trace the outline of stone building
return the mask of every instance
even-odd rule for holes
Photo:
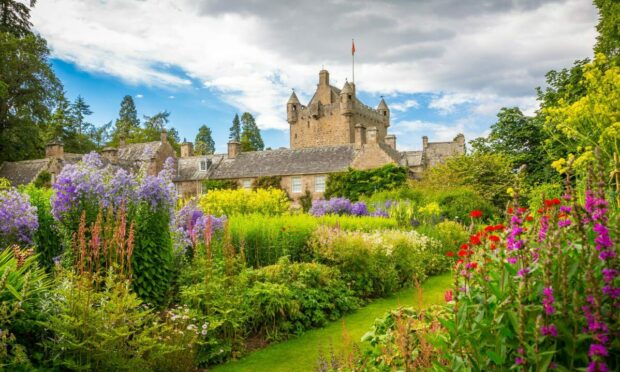
[[[341,90],[329,84],[329,72],[322,69],[319,73],[319,84],[308,105],[302,105],[295,93],[291,94],[286,106],[287,120],[290,125],[290,149],[284,149],[249,152],[241,152],[239,142],[229,142],[227,154],[194,156],[192,143],[181,143],[181,156],[178,160],[178,172],[175,181],[179,193],[188,196],[202,193],[202,180],[236,180],[242,188],[250,188],[255,178],[267,176],[282,176],[281,186],[292,198],[297,199],[308,190],[314,198],[321,198],[324,192],[327,176],[332,173],[345,171],[350,168],[359,169],[370,169],[390,164],[408,167],[411,177],[418,178],[427,167],[437,164],[452,156],[465,153],[465,138],[461,133],[451,142],[429,142],[427,137],[423,137],[423,150],[398,152],[396,145],[396,136],[388,133],[390,122],[390,111],[383,98],[375,110],[357,99],[355,84],[346,82]]]
[[[126,144],[122,141],[118,148],[107,147],[101,153],[103,162],[111,166],[123,168],[134,172],[145,168],[146,174],[155,175],[163,168],[164,161],[169,157],[176,157],[175,151],[167,140],[167,135],[165,131],[161,134],[160,141],[132,144]],[[51,175],[51,181],[54,182],[64,165],[76,163],[82,159],[83,154],[65,153],[62,143],[55,141],[46,144],[46,156],[42,159],[29,160],[12,162],[5,162],[0,165],[0,176],[9,180],[14,187],[32,182],[45,171]]]

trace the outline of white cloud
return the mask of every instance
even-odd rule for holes
[[[144,97],[144,95],[142,94],[137,94],[135,97],[138,99],[140,99]]]
[[[345,77],[350,76],[350,37],[356,37],[356,82],[359,90],[382,94],[442,92],[432,104],[435,109],[449,112],[463,105],[472,105],[471,115],[480,115],[489,112],[500,102],[531,102],[534,96],[534,87],[543,84],[545,71],[569,66],[575,59],[589,56],[595,37],[596,12],[590,2],[581,0],[543,2],[533,1],[485,2],[458,0],[388,3],[358,1],[325,3],[318,7],[314,1],[298,2],[295,6],[271,1],[242,2],[226,1],[154,0],[132,1],[57,0],[37,3],[31,16],[36,28],[48,41],[54,55],[86,70],[110,74],[131,83],[186,89],[196,82],[213,90],[225,101],[240,110],[256,113],[260,128],[287,129],[284,106],[291,88],[295,88],[302,100],[308,100],[313,92],[321,63],[330,70],[334,85],[343,85]],[[393,110],[415,108],[414,102],[404,103],[392,105]]]
[[[171,99],[175,99],[175,96],[173,95],[169,95],[168,98]]]
[[[413,99],[409,99],[403,102],[391,103],[390,102],[389,109],[393,111],[407,112],[410,108],[419,108],[420,104],[415,100]]]

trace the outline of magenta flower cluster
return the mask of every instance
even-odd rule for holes
[[[0,250],[4,250],[9,244],[28,245],[33,243],[33,234],[38,228],[37,208],[31,205],[28,196],[21,194],[15,189],[11,189],[0,192]]]

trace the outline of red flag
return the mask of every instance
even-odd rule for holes
[[[352,40],[352,55],[354,55],[356,50],[355,47],[354,40]]]

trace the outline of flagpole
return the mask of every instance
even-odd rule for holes
[[[352,83],[355,84],[354,73],[354,53],[355,55],[354,46],[354,39],[352,39],[352,72]]]

